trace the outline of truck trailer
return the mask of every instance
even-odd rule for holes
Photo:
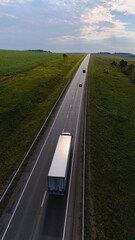
[[[48,191],[50,194],[59,195],[64,195],[64,193],[66,185],[67,176],[69,164],[70,155],[71,151],[71,147],[72,137],[71,133],[69,133],[63,132],[59,137],[58,141],[54,154],[51,165],[49,170],[48,177]]]

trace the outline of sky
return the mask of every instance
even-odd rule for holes
[[[103,51],[112,52],[127,52],[135,54],[135,0],[56,0],[0,0],[0,49],[22,50],[35,49],[42,49],[47,51],[58,52],[99,52]]]

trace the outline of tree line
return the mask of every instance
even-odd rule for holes
[[[129,77],[130,77],[131,82],[134,84],[135,84],[135,65],[131,64],[127,64],[129,63],[125,60],[121,59],[120,63],[119,64],[115,61],[112,62],[113,67],[114,66],[116,66],[120,67],[121,71],[126,75]]]

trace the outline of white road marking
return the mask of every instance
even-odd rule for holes
[[[42,208],[44,204],[46,196],[46,193],[48,192],[45,191],[42,202],[41,207]]]

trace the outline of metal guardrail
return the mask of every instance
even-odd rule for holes
[[[33,146],[34,146],[35,143],[42,131],[44,127],[51,115],[54,110],[60,99],[64,93],[71,80],[72,79],[69,79],[66,85],[62,91],[60,95],[54,105],[46,119],[43,124],[36,136],[34,140],[28,150],[21,162],[14,175],[10,181],[6,189],[0,199],[0,204],[3,201],[7,193],[15,179],[23,164],[31,151]]]

